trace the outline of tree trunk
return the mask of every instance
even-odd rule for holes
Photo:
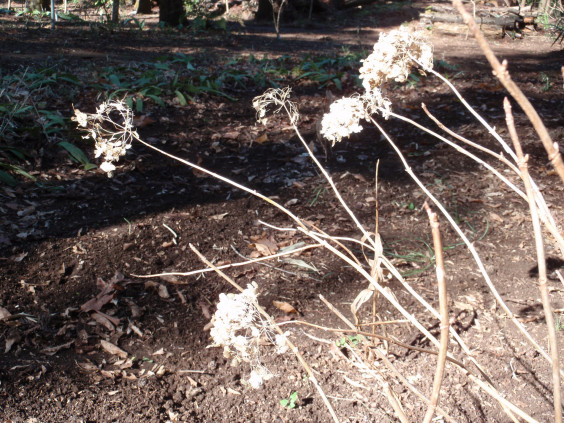
[[[112,23],[116,24],[117,23],[119,22],[119,1],[121,0],[113,0],[112,7]]]
[[[306,18],[311,18],[311,14],[322,13],[331,13],[338,9],[343,7],[345,0],[287,0],[283,8],[281,21],[288,21],[293,19]],[[258,0],[258,7],[254,18],[258,21],[273,21],[273,5],[270,0]],[[283,0],[271,0],[274,4],[274,12],[277,13]],[[365,0],[369,2],[374,0]]]
[[[272,12],[273,14],[272,6],[271,2],[268,0],[258,0],[258,6],[257,11],[255,14],[255,20],[260,21],[272,20]]]
[[[136,13],[137,14],[150,14],[152,11],[152,0],[137,0],[134,7],[135,7]]]
[[[180,24],[184,16],[184,8],[182,0],[159,0],[159,21],[167,24],[172,26],[176,26]]]

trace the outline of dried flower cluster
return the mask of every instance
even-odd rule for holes
[[[295,104],[289,100],[291,92],[290,87],[279,89],[269,89],[260,96],[254,97],[252,104],[257,113],[257,118],[262,124],[266,124],[267,120],[266,115],[270,110],[268,110],[272,107],[274,113],[278,113],[283,109],[285,109],[289,116],[292,124],[297,124],[299,117],[299,113]]]
[[[394,80],[398,82],[402,82],[406,80],[412,69],[418,65],[415,61],[419,62],[424,69],[432,69],[433,65],[433,54],[432,47],[426,43],[422,32],[413,32],[407,27],[401,27],[397,30],[390,31],[388,34],[381,34],[378,41],[374,46],[373,53],[363,61],[363,65],[360,69],[360,77],[363,81],[363,86],[367,93],[379,87],[388,80]]]
[[[432,51],[431,46],[425,43],[421,32],[411,32],[406,26],[380,36],[379,41],[375,44],[373,53],[364,60],[360,72],[360,77],[363,81],[365,92],[361,97],[342,98],[331,105],[329,113],[325,114],[321,123],[321,135],[334,144],[349,136],[362,130],[360,119],[368,119],[373,113],[380,113],[385,119],[389,116],[391,102],[383,97],[380,86],[388,80],[405,81],[414,66],[421,65],[425,69],[431,69],[433,64]]]
[[[362,131],[362,126],[360,126],[360,120],[368,117],[363,100],[357,97],[346,98],[346,97],[333,102],[330,106],[329,112],[323,116],[321,124],[322,128],[321,133],[325,138],[333,143],[340,142],[343,137],[346,137],[353,133],[357,133]]]
[[[125,155],[127,149],[131,148],[131,141],[138,135],[133,126],[133,112],[123,101],[109,101],[101,104],[97,109],[95,114],[86,114],[75,108],[75,116],[71,119],[77,122],[80,127],[85,129],[88,134],[82,138],[92,138],[95,142],[95,157],[97,158],[102,156],[104,161],[99,167],[110,176],[115,169],[113,162],[117,162],[121,156]]]
[[[220,294],[220,299],[213,321],[213,326],[210,331],[211,336],[214,342],[211,347],[223,346],[224,350],[224,357],[233,359],[232,364],[236,365],[243,361],[250,363],[252,369],[248,383],[254,388],[259,388],[265,380],[272,379],[273,375],[260,361],[260,349],[261,341],[265,338],[275,345],[278,353],[283,353],[287,350],[286,337],[281,335],[273,336],[273,331],[269,322],[263,319],[257,307],[257,285],[253,283],[248,285],[244,291],[238,294]]]

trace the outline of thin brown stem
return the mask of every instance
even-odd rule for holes
[[[555,420],[556,423],[562,423],[562,411],[559,360],[559,351],[552,309],[551,309],[547,279],[546,261],[540,221],[534,199],[534,195],[527,164],[529,157],[524,155],[514,123],[510,102],[506,97],[504,100],[504,107],[508,129],[518,158],[518,164],[521,171],[521,176],[528,196],[536,247],[538,266],[539,286],[548,332],[548,337],[550,346],[552,362],[553,389]]]
[[[532,105],[517,85],[513,81],[507,69],[507,60],[500,63],[473,18],[464,7],[461,0],[453,0],[453,4],[457,9],[472,32],[484,54],[492,67],[495,75],[524,111],[540,138],[548,155],[549,161],[552,163],[562,182],[564,182],[564,163],[557,143],[554,143],[547,130],[542,120]]]
[[[434,116],[429,112],[425,104],[421,104],[423,109],[429,118],[433,120],[439,128],[458,140],[490,155],[496,158],[506,165],[518,175],[520,175],[520,171],[517,166],[511,162],[501,154],[498,154],[489,149],[471,141],[461,136],[448,128]],[[533,182],[533,188],[536,200],[539,210],[539,216],[546,227],[554,237],[563,255],[564,255],[564,239],[558,230],[551,214],[538,187]],[[453,143],[445,139],[440,139],[450,145],[459,152],[466,155],[484,166],[493,173],[524,200],[528,201],[526,194],[512,183],[500,173],[488,164],[460,147]],[[517,158],[513,153],[511,157]]]
[[[436,117],[429,111],[426,105],[422,103],[421,107],[430,119],[441,129],[453,137],[464,143],[469,145],[494,157],[509,167],[517,174],[519,174],[519,169],[511,162],[505,157],[501,154],[495,153],[495,152],[460,135],[453,131],[445,125]],[[522,198],[526,197],[524,193],[521,193],[517,192]]]
[[[389,402],[401,423],[410,423],[402,408],[396,395],[390,387],[389,383],[384,384],[384,389],[387,398]]]
[[[440,344],[432,391],[427,411],[424,418],[424,423],[430,423],[435,413],[438,402],[446,365],[449,337],[449,321],[447,297],[445,271],[443,255],[443,248],[438,217],[436,213],[432,210],[426,201],[424,205],[428,215],[431,227],[435,254],[436,268],[438,286],[439,308],[441,316],[440,332]]]

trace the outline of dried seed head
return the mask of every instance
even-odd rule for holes
[[[95,157],[102,157],[104,161],[99,167],[110,176],[116,168],[113,163],[118,161],[121,156],[125,155],[127,149],[131,148],[131,141],[138,136],[133,125],[133,113],[123,101],[109,101],[99,105],[95,114],[86,114],[75,108],[75,116],[71,119],[77,122],[80,127],[85,128],[87,135],[83,138],[92,138],[95,142]]]
[[[423,32],[412,32],[408,27],[400,27],[400,29],[391,31],[387,34],[381,34],[379,40],[374,46],[374,52],[363,61],[363,65],[360,70],[360,77],[363,81],[363,86],[367,92],[379,87],[388,80],[394,80],[400,82],[405,81],[410,73],[412,68],[417,66],[416,60],[424,69],[432,69],[433,65],[433,58],[432,47],[425,41]]]
[[[283,109],[286,111],[292,124],[296,124],[299,119],[299,113],[296,104],[289,100],[291,92],[290,87],[279,89],[269,89],[260,96],[254,97],[252,104],[257,113],[257,118],[261,123],[266,124],[267,120],[266,116],[268,112],[278,113]]]
[[[219,299],[210,334],[214,342],[211,347],[223,346],[224,350],[224,357],[232,359],[232,364],[237,365],[243,361],[250,363],[252,369],[248,383],[254,388],[259,388],[264,381],[274,376],[268,369],[261,364],[260,357],[260,347],[262,339],[266,338],[277,347],[277,352],[282,353],[286,351],[286,336],[281,338],[275,337],[273,329],[268,321],[263,319],[257,307],[257,285],[253,283],[248,285],[244,291],[238,294],[220,294]]]

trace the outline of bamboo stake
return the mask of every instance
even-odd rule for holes
[[[430,423],[435,413],[440,394],[441,387],[444,376],[448,348],[449,336],[449,322],[447,296],[445,270],[443,256],[443,248],[438,217],[432,210],[426,201],[424,205],[430,221],[432,232],[435,254],[437,280],[438,285],[439,308],[441,313],[440,334],[440,344],[436,370],[433,383],[433,387],[429,405],[423,421],[425,423]]]
[[[552,309],[551,308],[547,280],[547,274],[545,254],[541,228],[537,208],[535,207],[534,196],[527,164],[529,157],[524,155],[522,149],[515,126],[510,103],[506,97],[504,100],[504,107],[508,129],[518,158],[518,163],[529,200],[530,211],[534,233],[537,254],[539,281],[539,286],[548,332],[548,336],[552,359],[553,390],[555,421],[557,423],[562,423],[562,413],[559,360],[559,351]]]

